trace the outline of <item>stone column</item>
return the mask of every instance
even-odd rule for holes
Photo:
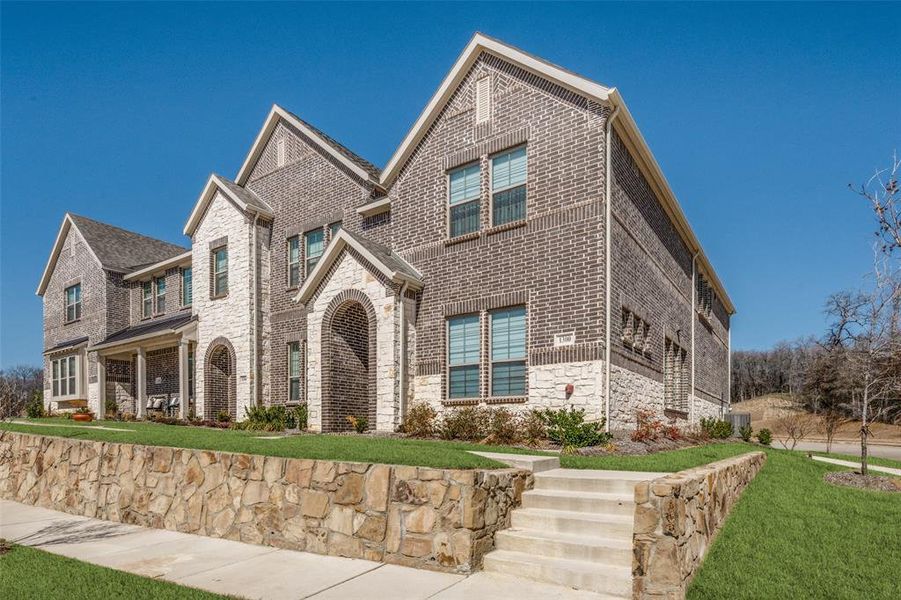
[[[136,414],[137,418],[142,419],[146,417],[146,395],[147,385],[146,376],[146,356],[143,348],[138,348],[136,358]]]
[[[97,357],[97,373],[98,395],[98,402],[99,406],[96,415],[95,415],[97,419],[104,419],[106,412],[106,372],[105,357],[98,354]]]
[[[189,351],[189,342],[186,338],[182,337],[179,342],[179,419],[186,419],[188,414],[189,394],[190,394],[189,383],[189,363],[188,359]]]

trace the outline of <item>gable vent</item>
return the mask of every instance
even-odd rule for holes
[[[286,142],[285,138],[282,138],[277,141],[277,167],[283,167],[286,162]]]
[[[484,77],[476,81],[475,103],[476,111],[476,123],[481,123],[489,120],[491,111],[490,77]]]

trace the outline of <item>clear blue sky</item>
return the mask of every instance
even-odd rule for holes
[[[901,145],[901,56],[896,43],[901,15],[899,4],[695,5],[635,4],[514,5],[336,4],[128,4],[1,4],[2,27],[2,200],[0,254],[0,366],[41,361],[41,304],[34,292],[62,217],[68,210],[181,244],[185,220],[210,171],[234,177],[270,107],[275,101],[305,118],[378,165],[383,166],[475,30],[480,30],[621,91],[739,310],[733,328],[733,347],[755,348],[823,330],[822,301],[831,291],[859,284],[870,260],[870,216],[845,186],[863,179]]]

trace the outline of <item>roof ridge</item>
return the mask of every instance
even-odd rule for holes
[[[295,118],[309,128],[337,150],[356,163],[362,168],[372,174],[377,178],[381,175],[381,169],[374,164],[357,153],[320,128],[312,124],[308,121],[300,117],[295,113],[282,107],[283,110]]]
[[[191,249],[189,247],[183,246],[158,238],[154,237],[102,221],[92,218],[70,212],[67,212],[68,216],[75,221],[79,219],[110,228],[125,232],[129,234],[157,242],[167,244],[177,248],[180,248],[186,251]]]

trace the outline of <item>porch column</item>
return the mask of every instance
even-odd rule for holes
[[[190,391],[189,386],[189,363],[188,359],[189,351],[189,341],[183,336],[179,342],[179,418],[183,420],[187,418]]]
[[[138,348],[136,356],[136,414],[137,418],[142,419],[146,417],[146,391],[147,387],[146,376],[146,356],[143,348]]]
[[[98,354],[97,359],[97,373],[98,391],[99,407],[96,416],[97,419],[105,419],[106,409],[106,372],[105,357]]]

